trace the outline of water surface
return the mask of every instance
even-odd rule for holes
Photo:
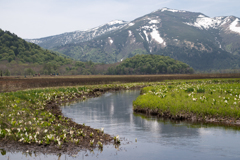
[[[132,108],[132,101],[136,99],[139,94],[139,90],[135,90],[131,91],[123,91],[112,93],[107,93],[100,97],[89,99],[88,100],[67,106],[62,107],[63,114],[79,123],[96,128],[104,128],[105,133],[112,135],[119,135],[122,140],[120,147],[112,145],[104,146],[103,151],[97,149],[92,152],[80,152],[75,157],[71,157],[64,155],[60,157],[52,155],[47,155],[27,156],[27,159],[92,159],[136,159],[140,160],[151,159],[182,159],[186,160],[197,159],[225,160],[240,159],[240,132],[233,128],[217,126],[201,125],[202,124],[195,125],[184,122],[178,123],[159,119],[155,117],[147,117],[140,114],[134,114]],[[7,153],[3,156],[0,159],[11,157],[8,159],[26,159],[26,155],[21,153]]]

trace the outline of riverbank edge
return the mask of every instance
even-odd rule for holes
[[[203,117],[192,113],[183,113],[175,115],[174,115],[169,112],[162,112],[161,109],[156,109],[154,110],[149,108],[145,108],[138,106],[133,106],[133,111],[136,113],[140,113],[150,116],[148,115],[155,116],[161,118],[173,120],[181,121],[198,122],[209,123],[222,125],[227,126],[239,126],[240,128],[240,119],[231,118],[219,117],[210,116],[212,117],[205,116]],[[141,96],[143,93],[141,89],[140,94]]]
[[[206,116],[204,117],[198,116],[194,114],[190,113],[183,114],[173,115],[168,112],[162,112],[156,109],[157,110],[152,110],[148,108],[143,109],[138,107],[136,107],[133,109],[135,113],[142,113],[142,114],[155,116],[160,118],[164,118],[172,120],[183,120],[191,122],[195,122],[212,123],[224,125],[231,126],[240,126],[240,121],[238,118],[237,120],[233,118],[214,117],[210,117]]]
[[[72,142],[66,142],[62,144],[60,149],[56,144],[52,143],[48,145],[44,144],[30,143],[32,144],[23,143],[16,141],[5,139],[1,139],[0,142],[0,150],[6,150],[9,152],[17,152],[15,151],[24,152],[30,155],[33,153],[51,154],[58,155],[65,154],[73,156],[77,154],[80,151],[85,151],[89,150],[90,151],[98,147],[101,151],[103,148],[98,146],[97,142],[99,141],[104,145],[113,145],[115,144],[114,139],[114,137],[108,134],[99,132],[99,129],[95,129],[75,122],[70,118],[63,116],[62,112],[61,107],[62,106],[68,103],[72,103],[78,101],[82,101],[91,98],[97,97],[107,92],[113,92],[123,90],[130,90],[139,89],[144,87],[147,85],[138,85],[127,88],[120,86],[121,87],[103,88],[99,88],[97,87],[91,91],[87,92],[83,92],[83,94],[76,95],[76,97],[72,98],[69,97],[67,101],[62,101],[59,99],[48,101],[46,101],[46,105],[44,108],[45,110],[50,112],[51,113],[56,117],[61,116],[67,119],[70,124],[69,127],[80,128],[86,130],[90,133],[94,133],[92,139],[90,140],[95,139],[93,145],[90,145],[90,141],[89,137],[84,138],[85,141],[78,145]],[[98,134],[102,135],[100,141],[99,135],[98,138],[96,132],[98,132]]]
[[[185,121],[201,123],[209,123],[218,125],[229,126],[233,126],[240,127],[240,118],[224,117],[220,116],[216,116],[210,115],[211,116],[206,115],[203,116],[192,113],[189,113],[184,111],[181,113],[174,115],[167,111],[168,112],[164,112],[160,109],[151,109],[147,107],[133,105],[133,111],[136,113],[141,113],[147,115],[155,116],[161,118],[179,121]],[[140,95],[143,95],[143,87],[140,92]],[[238,79],[235,81],[239,83],[239,79]],[[218,83],[219,81],[220,83],[219,79],[216,79]],[[225,82],[227,82],[226,80]]]

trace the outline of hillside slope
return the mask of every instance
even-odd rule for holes
[[[73,70],[77,70],[80,66],[82,73],[88,72],[88,68],[90,68],[91,64],[80,62],[76,62],[71,59],[66,57],[59,53],[43,49],[39,46],[35,44],[27,42],[16,35],[8,31],[4,31],[0,29],[0,69],[1,75],[7,75],[5,76],[14,75],[32,75],[36,73],[45,74],[71,74]]]
[[[2,61],[7,60],[10,64],[10,62],[15,63],[14,61],[21,63],[30,63],[41,64],[50,62],[55,63],[63,64],[65,63],[69,63],[71,60],[58,55],[60,53],[58,53],[51,51],[42,49],[41,47],[35,44],[26,42],[26,41],[20,38],[16,35],[8,31],[4,31],[0,29],[0,61]]]
[[[110,32],[106,32],[87,41],[83,40],[79,44],[78,41],[74,41],[61,45],[54,45],[52,49],[75,59],[83,61],[88,61],[110,63],[119,62],[124,59],[131,57],[137,54],[156,54],[169,56],[174,59],[182,61],[188,64],[196,70],[208,70],[212,69],[216,70],[221,69],[239,68],[240,56],[240,25],[239,18],[233,16],[225,17],[217,17],[211,18],[201,13],[169,9],[170,8],[163,8],[127,23],[122,23],[123,25],[116,29]]]

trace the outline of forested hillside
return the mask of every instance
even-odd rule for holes
[[[152,55],[137,55],[131,58],[126,59],[120,64],[115,67],[110,67],[108,70],[107,74],[164,74],[183,73],[192,73],[195,71],[190,66],[182,62],[173,59],[167,56],[154,55],[150,54]]]
[[[155,52],[155,54],[160,55],[168,56],[175,59],[185,63],[189,65],[194,68],[194,70],[211,72],[212,71],[216,71],[228,69],[238,69],[239,65],[240,59],[238,55],[233,55],[219,48],[212,46],[209,44],[213,49],[213,50],[214,51],[210,52],[204,50],[200,51],[195,48],[181,48],[177,46],[172,46],[170,45],[166,47],[162,50]]]
[[[28,63],[43,64],[47,62],[53,63],[61,65],[63,64],[67,64],[71,62],[71,60],[63,57],[62,56],[58,56],[56,52],[51,51],[43,49],[39,46],[35,44],[26,42],[26,41],[20,38],[16,35],[11,33],[8,31],[4,31],[0,29],[0,61],[2,61],[6,60],[9,62],[16,63],[14,62],[23,63]]]
[[[93,71],[93,62],[86,62],[74,61],[66,56],[59,53],[43,49],[39,46],[35,44],[27,42],[16,35],[8,31],[4,31],[0,29],[0,70],[1,74],[6,76],[13,75],[31,75],[40,73],[41,74],[48,74],[46,75],[55,74],[91,74]]]

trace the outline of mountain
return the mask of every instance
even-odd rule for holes
[[[188,65],[170,58],[166,56],[152,55],[137,55],[130,59],[128,58],[121,62],[113,64],[95,64],[91,61],[86,62],[76,61],[70,59],[64,55],[64,56],[57,52],[46,50],[35,44],[27,42],[16,35],[8,31],[4,31],[0,29],[0,73],[5,76],[14,75],[30,75],[32,76],[37,73],[46,75],[53,74],[116,74],[139,74],[174,73],[192,73],[193,69],[188,66]],[[114,69],[116,70],[113,72],[109,72]]]
[[[26,39],[26,41],[37,44],[44,48],[49,49],[54,48],[52,47],[63,45],[72,43],[74,44],[86,41],[91,40],[94,38],[107,33],[111,33],[113,31],[121,28],[127,24],[127,22],[120,20],[113,20],[115,21],[108,22],[108,23],[92,29],[85,31],[76,31],[53,36],[37,39]]]
[[[215,70],[224,69],[239,68],[240,56],[240,23],[239,18],[232,16],[218,17],[210,18],[202,13],[177,10],[167,8],[163,8],[129,22],[120,21],[121,25],[117,23],[119,26],[107,32],[100,32],[102,27],[98,27],[87,33],[103,33],[96,36],[92,36],[89,39],[83,38],[76,40],[72,37],[68,36],[71,41],[66,41],[60,45],[57,36],[53,36],[52,39],[56,39],[51,45],[51,49],[59,52],[78,60],[84,61],[88,61],[110,63],[118,62],[122,60],[133,56],[137,54],[154,54],[165,55],[188,64],[196,70]],[[43,44],[39,43],[40,46],[45,47]],[[108,24],[107,26],[112,26]]]

